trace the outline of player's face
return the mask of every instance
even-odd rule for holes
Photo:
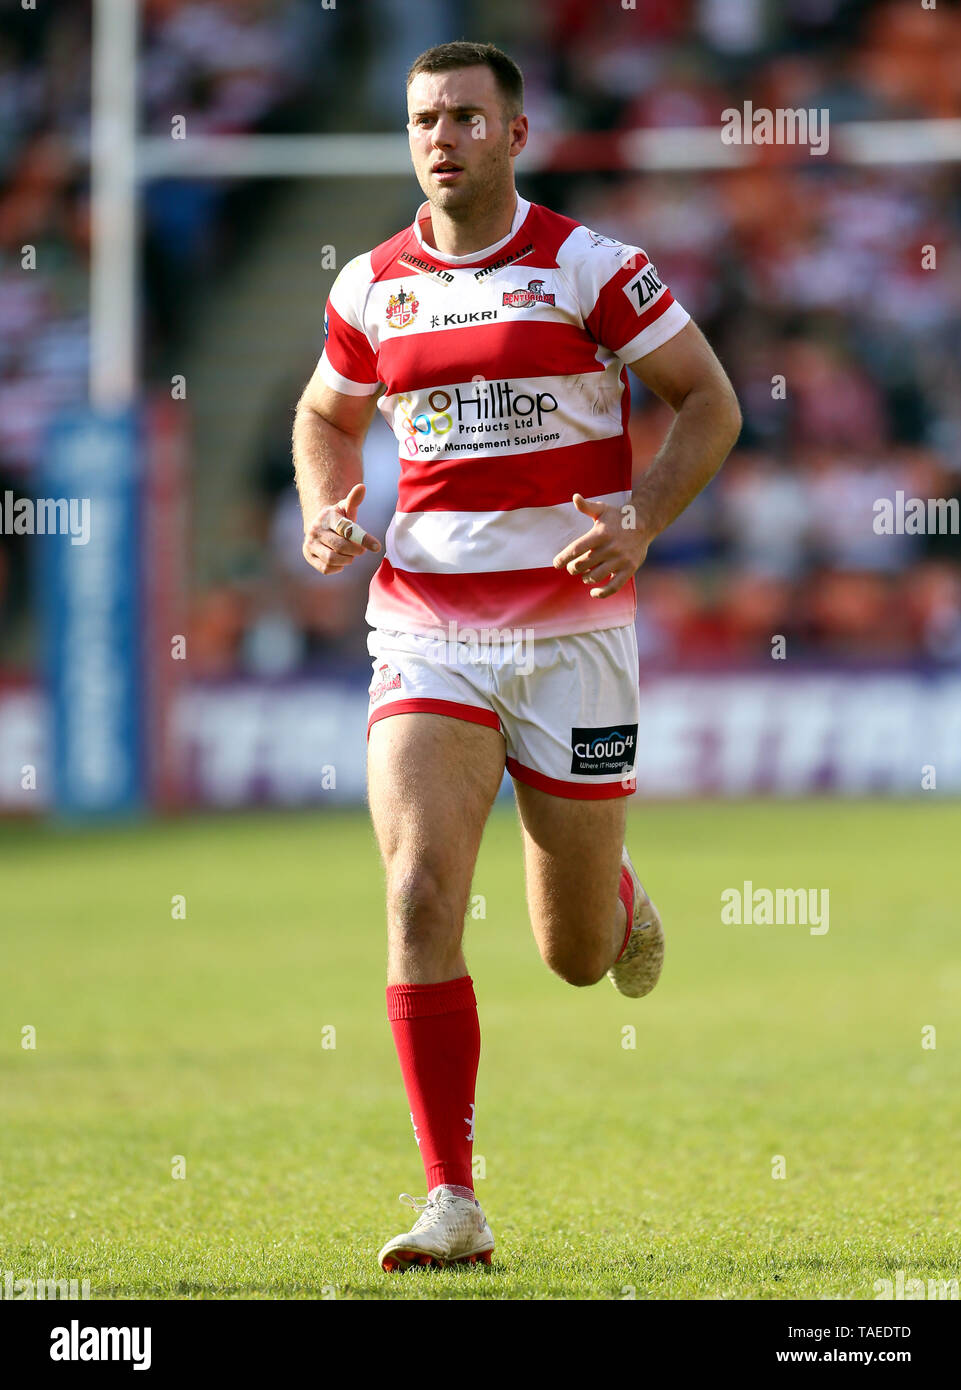
[[[408,87],[409,137],[413,166],[421,187],[432,205],[457,217],[469,216],[472,209],[483,209],[512,186],[511,157],[522,147],[526,137],[526,117],[508,118],[493,72],[484,65],[437,74],[418,73]]]

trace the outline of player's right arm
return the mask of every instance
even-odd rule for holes
[[[349,261],[338,274],[328,297],[325,315],[325,342],[323,354],[298,404],[293,428],[293,453],[296,481],[303,513],[305,533],[303,552],[308,563],[323,575],[340,571],[365,549],[377,552],[382,546],[358,526],[353,540],[344,537],[364,496],[362,446],[384,384],[379,381],[376,354],[365,328],[364,308],[371,281],[371,258],[368,252]]]
[[[379,542],[365,533],[362,543],[349,542],[335,528],[341,516],[354,520],[364,496],[362,446],[376,407],[376,395],[346,395],[327,385],[318,366],[297,405],[293,430],[293,455],[296,483],[303,513],[305,534],[303,553],[307,562],[321,574],[337,573],[365,549],[376,552],[382,549]]]

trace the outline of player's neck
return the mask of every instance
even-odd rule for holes
[[[485,207],[482,213],[471,212],[460,219],[453,218],[447,213],[431,205],[429,218],[422,224],[425,241],[443,254],[460,257],[482,250],[503,240],[510,232],[517,207],[517,195],[513,185],[502,201],[494,208]]]

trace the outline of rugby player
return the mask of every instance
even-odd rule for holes
[[[352,525],[363,498],[362,443],[377,407],[398,439],[401,465],[398,504],[370,591],[369,804],[386,875],[388,946],[387,1009],[427,1183],[427,1200],[403,1196],[418,1213],[412,1229],[389,1240],[378,1256],[384,1270],[491,1260],[494,1238],[473,1189],[474,1100],[480,1041],[476,1001],[462,948],[465,915],[482,831],[507,767],[513,779],[522,833],[530,921],[544,963],[573,986],[590,986],[607,973],[623,995],[642,996],[657,982],[665,947],[661,923],[624,846],[626,797],[633,791],[639,705],[634,579],[650,545],[713,477],[738,437],[740,413],[733,389],[715,354],[640,247],[619,242],[517,195],[513,165],[528,140],[521,72],[493,45],[456,42],[432,48],[415,60],[408,75],[409,143],[414,170],[426,199],[409,227],[342,268],[328,297],[324,353],[297,407],[293,438],[295,472],[305,523],[304,557],[322,575],[332,575],[381,542]],[[628,435],[629,369],[675,411],[656,458],[634,472]]]

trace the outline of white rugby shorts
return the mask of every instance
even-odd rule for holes
[[[374,629],[367,640],[374,670],[369,689],[368,737],[372,724],[396,713],[429,712],[478,723],[498,730],[505,737],[505,766],[514,779],[555,795],[580,799],[607,799],[631,794],[636,786],[634,769],[639,718],[638,657],[635,628],[631,625],[559,637],[511,641],[509,633],[499,634],[504,640],[462,640]]]

